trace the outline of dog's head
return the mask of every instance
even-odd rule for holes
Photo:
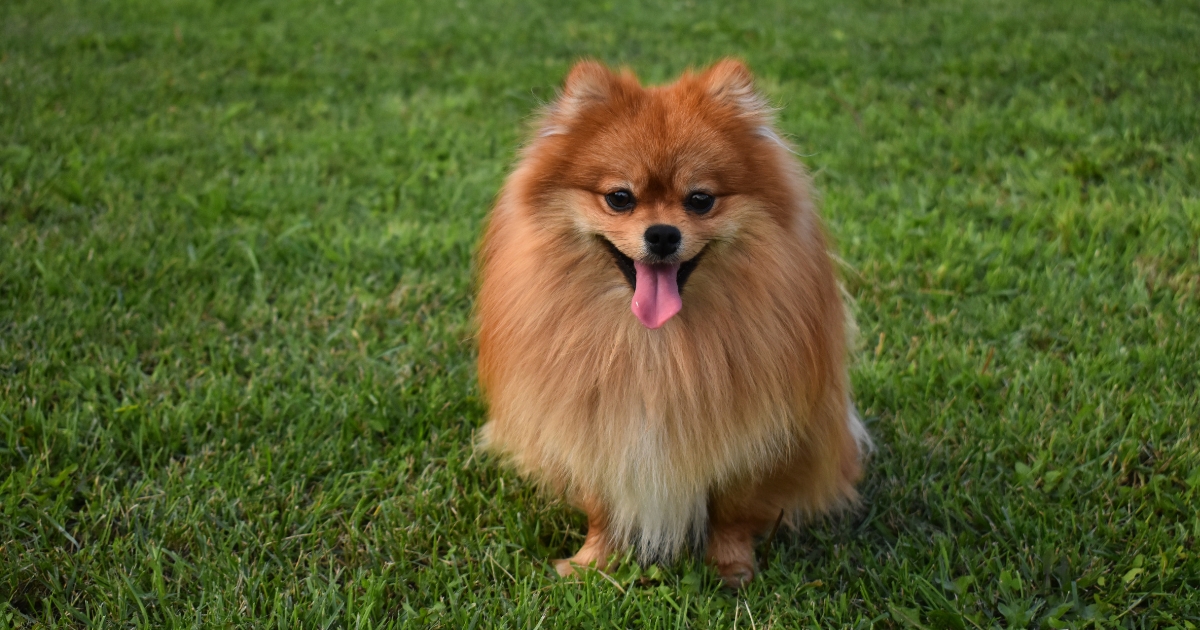
[[[788,229],[775,198],[788,195],[790,160],[779,157],[786,148],[771,127],[770,110],[754,89],[750,72],[738,61],[724,60],[698,74],[688,73],[671,85],[644,88],[630,72],[616,73],[593,61],[579,62],[568,75],[562,96],[550,107],[526,156],[535,175],[535,204],[566,220],[558,224],[570,232],[564,238],[583,237],[594,246],[606,248],[634,291],[632,310],[648,329],[661,326],[682,308],[681,288],[714,241],[733,242],[774,229]],[[742,243],[756,248],[770,243]]]

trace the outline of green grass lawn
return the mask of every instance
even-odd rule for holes
[[[1185,0],[1098,2],[827,0],[790,6],[768,2],[509,6],[440,1],[5,0],[0,17],[0,626],[582,627],[596,620],[619,627],[1183,627],[1200,627],[1200,4]],[[569,555],[582,540],[584,520],[470,448],[485,415],[473,369],[471,257],[483,218],[532,117],[580,56],[628,65],[652,83],[729,54],[746,59],[813,172],[862,332],[851,379],[879,449],[868,467],[860,509],[776,539],[763,575],[735,596],[698,560],[559,581],[546,560]]]

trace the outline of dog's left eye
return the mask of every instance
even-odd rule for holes
[[[694,192],[689,194],[685,200],[684,204],[687,209],[693,212],[700,214],[708,212],[713,206],[716,198],[710,194],[702,192]]]

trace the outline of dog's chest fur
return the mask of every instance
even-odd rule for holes
[[[507,386],[492,396],[492,421],[485,431],[485,439],[513,459],[529,475],[572,495],[601,500],[608,508],[611,529],[617,539],[636,546],[643,558],[669,557],[703,533],[709,496],[717,486],[752,475],[782,457],[793,437],[795,392],[785,373],[775,369],[787,344],[755,344],[739,335],[704,329],[700,337],[684,318],[676,328],[650,332],[631,326],[558,331],[548,346],[559,350],[529,360],[506,374]]]

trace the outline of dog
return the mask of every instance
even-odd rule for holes
[[[554,563],[564,577],[583,567],[607,568],[615,556],[632,549],[640,562],[669,561],[686,548],[701,549],[727,585],[736,589],[755,576],[754,537],[853,503],[870,439],[851,402],[847,371],[849,319],[807,173],[774,127],[773,113],[743,62],[727,59],[664,86],[644,87],[629,70],[615,72],[594,61],[581,61],[571,69],[559,98],[546,108],[491,210],[477,256],[478,381],[488,406],[488,419],[479,436],[482,447],[501,456],[527,478],[586,513],[588,526],[585,542],[574,556]]]

